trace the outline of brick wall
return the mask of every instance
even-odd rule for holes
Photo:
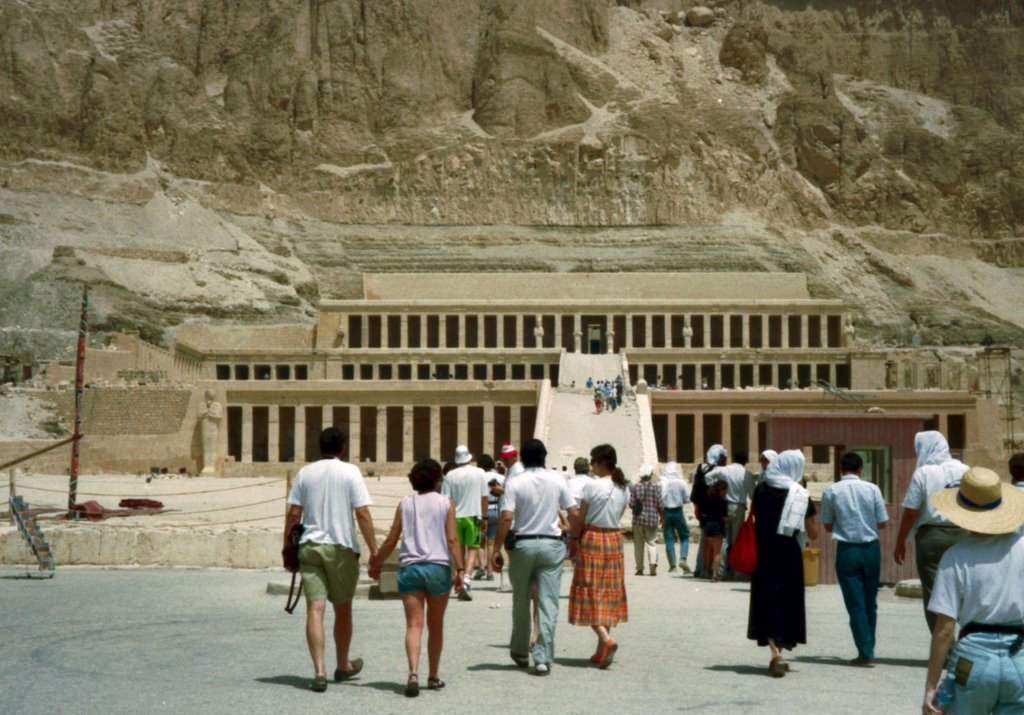
[[[192,395],[192,390],[169,388],[132,388],[102,387],[87,389],[83,396],[83,432],[87,435],[163,435],[176,434],[182,430]],[[70,428],[73,420],[74,392],[68,390],[57,393],[44,393],[41,397],[52,401],[63,424]]]

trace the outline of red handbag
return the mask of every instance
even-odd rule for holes
[[[757,549],[753,518],[752,512],[739,529],[735,542],[730,547],[728,551],[728,567],[737,572],[745,574],[752,574],[757,568]]]

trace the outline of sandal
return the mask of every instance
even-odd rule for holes
[[[419,695],[419,691],[420,689],[417,674],[410,674],[403,694],[407,697],[415,697]]]
[[[784,677],[789,668],[781,656],[777,656],[772,658],[769,665],[769,669],[773,677],[779,678]]]
[[[616,641],[609,639],[606,643],[601,655],[601,659],[599,663],[599,669],[607,669],[612,664],[617,647],[618,647]]]
[[[319,693],[325,692],[328,686],[328,682],[326,676],[316,676],[312,681],[310,687],[311,691]]]
[[[439,678],[435,677],[428,678],[427,690],[439,690],[445,688],[445,682]]]

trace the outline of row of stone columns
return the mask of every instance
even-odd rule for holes
[[[710,347],[711,315],[722,315],[723,333],[722,347],[731,347],[732,315],[742,315],[742,338],[736,347],[750,347],[750,321],[752,313],[695,313],[691,314],[669,313],[629,313],[617,315],[625,318],[625,347],[630,348],[653,348],[653,317],[657,315],[663,318],[665,325],[665,347],[673,347],[672,318],[684,315],[683,347],[692,347],[692,318],[698,315],[702,317],[705,347]],[[808,313],[781,314],[781,348],[790,347],[790,315],[798,316],[800,320],[800,343],[792,347],[807,347],[810,342],[810,322]],[[445,314],[439,314],[439,345],[450,349],[466,347],[466,314],[458,314],[458,345],[448,345],[446,338]],[[525,348],[525,315],[517,312],[514,316],[514,334],[511,348]],[[505,347],[505,314],[493,314],[496,319],[496,347]],[[563,346],[562,314],[547,315],[554,318],[554,341],[549,341],[556,348]],[[578,352],[580,339],[584,332],[583,314],[572,314],[574,343]],[[613,351],[615,313],[605,314],[606,330],[605,337],[609,352]],[[400,348],[409,349],[408,328],[409,314],[400,314]],[[637,316],[645,317],[644,344],[635,345],[633,320]],[[820,315],[818,344],[828,347],[828,315]],[[387,348],[389,341],[388,315],[381,315],[380,346]],[[368,344],[368,314],[351,314],[354,319],[362,321],[363,344]],[[768,314],[754,314],[762,317],[762,346],[768,346]],[[478,347],[484,347],[484,315],[478,315]],[[426,315],[421,315],[420,347],[426,347]],[[538,333],[536,343],[537,348],[543,347],[543,337]],[[543,315],[537,315],[537,326],[543,326]]]
[[[241,462],[250,464],[253,460],[254,427],[253,418],[253,405],[244,403],[241,407]],[[362,460],[361,447],[361,407],[351,406],[340,406],[348,411],[348,451],[350,458]],[[268,405],[267,448],[269,461],[277,461],[280,447],[280,405]],[[402,407],[402,461],[412,461],[415,441],[414,406],[406,405]],[[430,454],[443,462],[454,455],[441,455],[441,406],[430,405],[429,448]],[[376,462],[387,462],[387,405],[376,406],[375,420],[376,444]],[[306,405],[295,405],[294,442],[295,462],[305,462],[306,426]],[[467,444],[469,435],[468,405],[457,405],[457,444]],[[483,404],[483,434],[485,443],[494,435],[495,404]],[[509,434],[517,441],[522,427],[522,406],[510,406]],[[334,405],[323,405],[321,423],[324,428],[334,424]],[[228,453],[229,429],[224,429],[223,452]]]
[[[693,449],[694,463],[704,462],[705,453],[704,442],[704,413],[694,413]],[[678,429],[676,419],[677,413],[667,413],[667,425],[666,450],[668,459],[672,461],[678,461],[680,456],[676,450],[678,434]],[[748,465],[756,465],[758,454],[758,422],[756,414],[744,414],[749,422],[747,432],[749,442],[746,447],[751,459]],[[732,413],[721,413],[721,443],[729,449],[731,456],[735,450],[732,441]]]
[[[761,363],[747,363],[753,370],[753,387],[762,386],[778,386],[779,374],[779,368],[784,365],[788,365],[791,370],[791,376],[795,382],[798,378],[798,365],[802,363],[759,362]],[[684,365],[693,365],[696,369],[696,382],[695,389],[702,389],[701,376],[703,367],[707,365],[713,365],[714,371],[714,378],[713,385],[709,385],[707,389],[722,389],[722,372],[723,362],[717,362],[700,364],[688,363],[655,363],[656,373],[664,378],[666,367],[674,367],[676,371],[676,384],[681,386],[683,369]],[[816,380],[819,376],[818,367],[827,368],[827,373],[823,378],[833,385],[837,384],[837,372],[835,364],[827,363],[816,363],[811,365],[811,381]],[[740,369],[742,365],[738,363],[727,363],[733,366],[733,388],[741,388],[741,380]],[[763,365],[771,368],[771,379],[767,382],[761,382],[760,375],[760,369]],[[644,378],[647,367],[652,363],[633,363],[637,366],[638,377]]]

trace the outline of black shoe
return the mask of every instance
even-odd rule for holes
[[[352,668],[347,671],[343,671],[340,669],[336,669],[334,673],[334,678],[335,682],[341,682],[352,678],[359,674],[363,667],[363,661],[361,658],[357,658],[350,661]]]
[[[415,697],[419,695],[419,688],[418,675],[414,674],[410,674],[403,694],[407,697]]]
[[[515,654],[510,652],[510,656],[515,663],[519,668],[525,668],[529,667],[529,656],[524,656]]]
[[[325,692],[328,686],[328,682],[326,676],[316,676],[312,681],[310,687],[311,691],[319,693]]]

